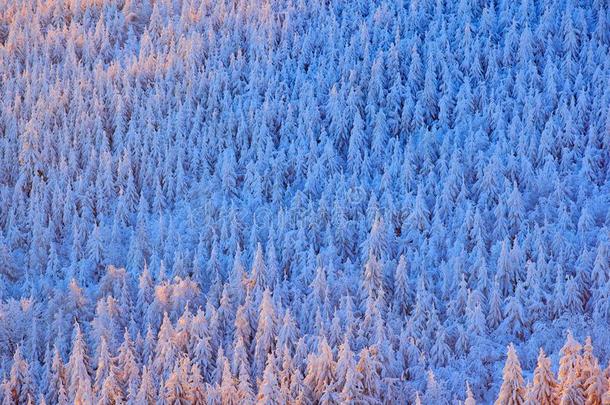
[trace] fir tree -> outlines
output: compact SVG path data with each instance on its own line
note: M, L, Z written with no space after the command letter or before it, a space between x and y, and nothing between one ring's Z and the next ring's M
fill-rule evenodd
M574 338L571 331L568 329L566 340L560 352L561 356L559 363L558 378L560 395L563 399L564 393L570 386L575 385L571 388L577 389L576 385L580 383L577 379L578 374L581 361L581 346Z
M262 373L267 356L274 348L274 343L276 332L276 320L275 309L271 299L270 291L265 289L260 307L259 319L255 337L254 366L257 373Z
M533 384L529 391L528 396L536 403L549 405L558 403L558 394L557 392L558 386L552 371L550 359L549 359L541 348L538 357L536 369L534 371L534 375Z
M277 371L275 367L275 360L271 352L268 356L261 384L260 383L259 391L256 402L258 404L268 404L272 405L280 403L279 387L277 379Z
M8 381L5 382L4 395L4 402L19 404L31 402L34 395L34 382L33 382L29 364L22 356L20 347L17 347L13 356L12 367L11 365Z
M332 385L335 381L336 365L332 351L325 337L322 337L318 344L318 354L312 354L308 357L305 383L309 388L313 394L314 398L321 398L328 386Z
M519 405L524 403L526 393L522 373L521 366L514 347L511 343L508 347L508 353L506 362L503 371L503 380L498 397L495 402L496 405L508 404Z
M86 403L93 400L93 394L91 384L91 380L89 368L89 358L87 353L86 344L79 324L75 321L74 330L74 336L72 342L72 348L69 360L66 367L68 388L68 396L74 403Z
M464 405L476 405L476 401L475 400L471 389L468 383L466 385L466 398L464 402Z

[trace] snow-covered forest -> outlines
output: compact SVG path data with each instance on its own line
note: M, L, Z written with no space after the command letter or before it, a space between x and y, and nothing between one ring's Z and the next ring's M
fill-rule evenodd
M610 3L599 0L0 0L0 398L3 404L457 404L610 404L610 135Z

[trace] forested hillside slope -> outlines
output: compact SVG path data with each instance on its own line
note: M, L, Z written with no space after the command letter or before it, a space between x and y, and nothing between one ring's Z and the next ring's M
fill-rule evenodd
M2 404L48 403L155 404L293 404L455 403L470 396L467 404L533 398L548 386L557 402L587 397L597 405L608 388L606 367L610 349L610 3L597 0L0 0L0 371Z

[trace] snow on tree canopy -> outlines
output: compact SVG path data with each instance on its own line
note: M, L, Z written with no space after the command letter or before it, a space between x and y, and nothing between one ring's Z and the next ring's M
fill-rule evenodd
M604 0L323 0L0 0L0 400L4 404L187 404L298 404L609 403L610 305L610 4Z

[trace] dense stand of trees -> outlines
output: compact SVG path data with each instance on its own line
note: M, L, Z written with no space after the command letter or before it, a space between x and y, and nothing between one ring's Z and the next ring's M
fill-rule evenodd
M607 373L599 370L609 360L610 332L610 5L605 0L251 0L0 0L0 397L4 404L48 403L52 404L313 403L491 403L607 403ZM540 347L560 362L556 377ZM562 348L566 329L576 332Z
M525 385L521 367L515 348L512 344L508 347L508 353L503 372L503 381L495 405L521 404L525 405L580 404L595 405L610 404L609 380L610 376L610 367L605 370L601 369L598 358L594 355L591 338L587 337L583 347L574 338L569 330L567 338L560 352L559 369L556 377L551 368L551 361L542 349L540 349L532 381ZM472 397L468 386L467 396Z

